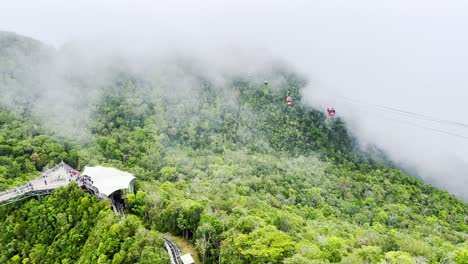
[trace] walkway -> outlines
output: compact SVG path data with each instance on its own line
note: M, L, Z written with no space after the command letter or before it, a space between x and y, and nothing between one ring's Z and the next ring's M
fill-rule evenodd
M181 262L180 260L181 252L178 246L169 238L165 236L163 236L163 237L165 241L164 245L170 256L171 264L180 264Z
M63 162L45 172L40 174L40 176L24 185L18 187L14 189L7 190L0 193L0 204L19 197L27 195L29 193L33 192L49 190L53 190L60 187L68 185L70 182L75 181L81 186L85 184L82 180L78 180L80 176L79 172L75 170L71 167Z

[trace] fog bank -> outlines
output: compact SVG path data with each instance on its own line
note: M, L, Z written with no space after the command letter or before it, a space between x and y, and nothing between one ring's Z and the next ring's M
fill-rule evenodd
M215 78L220 68L247 72L259 66L265 67L271 56L284 59L310 79L304 93L304 102L322 110L329 105L335 106L338 115L344 119L363 144L375 144L382 148L397 162L413 170L426 181L468 200L468 139L448 134L468 136L467 129L391 113L374 106L387 106L428 116L468 124L468 108L465 103L468 80L464 71L468 65L468 37L463 33L468 25L468 3L464 1L393 1L389 2L365 1L246 1L172 1L168 3L160 1L85 1L66 3L56 0L18 1L3 4L0 28L36 38L54 46L60 50L72 43L80 43L93 57L112 52L123 53L137 60L166 55L167 50L205 59L206 70ZM359 104L343 100L342 96L358 100Z

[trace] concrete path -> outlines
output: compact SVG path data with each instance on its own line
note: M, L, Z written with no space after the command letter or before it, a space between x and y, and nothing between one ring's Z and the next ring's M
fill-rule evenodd
M40 176L24 185L20 186L16 188L7 190L0 193L0 203L23 195L29 192L36 191L55 189L64 186L68 185L71 181L76 181L79 173L65 163L62 162L46 172L40 174Z

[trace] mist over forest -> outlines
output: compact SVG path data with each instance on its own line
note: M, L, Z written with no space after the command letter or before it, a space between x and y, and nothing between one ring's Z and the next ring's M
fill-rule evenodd
M390 107L436 118L467 124L468 113L463 101L467 81L463 72L468 56L464 48L468 41L460 33L468 23L464 15L468 9L465 1L453 1L443 4L437 1L395 1L383 4L365 0L349 3L339 0L322 2L297 1L293 4L280 3L239 1L193 3L189 1L176 1L172 3L153 3L144 1L135 6L125 1L101 1L97 3L86 1L56 8L59 4L51 0L29 4L25 9L23 0L8 4L0 21L3 29L34 37L58 49L62 53L61 64L54 65L59 72L64 69L85 73L94 69L103 69L110 56L117 54L125 57L143 68L155 57L162 59L168 54L196 58L216 79L223 67L226 72L244 72L268 61L279 59L289 64L307 80L307 85L302 92L303 102L323 111L329 104L337 107L340 115L364 145L376 145L402 167L430 183L466 199L466 174L468 170L466 129L392 114L369 106L352 104L348 101L340 100L341 96L369 104ZM42 80L51 82L54 87L64 80ZM90 78L102 78L100 74L91 74ZM87 10L86 15L75 10ZM89 96L89 100L94 100L97 96Z
M468 23L464 15L468 7L462 0L442 5L436 1L377 3L366 1L347 3L343 1L279 3L238 1L193 3L189 0L163 4L142 1L140 6L123 1L81 2L65 6L51 0L28 3L18 2L6 4L0 24L0 68L0 191L16 189L62 161L81 171L86 166L100 165L118 168L136 175L136 190L124 203L126 218L113 213L108 202L84 192L74 184L59 189L43 199L26 199L6 204L0 202L0 263L169 263L163 240L169 235L187 244L198 263L466 263L468 256L468 209L467 110L463 103L467 40L458 33ZM337 111L333 118L326 112L329 106ZM293 97L293 105L284 104L287 96Z

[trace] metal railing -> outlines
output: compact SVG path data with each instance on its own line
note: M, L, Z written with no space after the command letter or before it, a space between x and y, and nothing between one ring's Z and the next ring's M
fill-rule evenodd
M181 254L181 252L178 246L170 239L166 237L163 237L165 241L165 246L171 258L171 263L174 264L181 264L180 258Z

